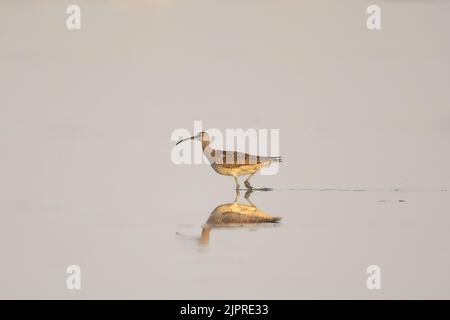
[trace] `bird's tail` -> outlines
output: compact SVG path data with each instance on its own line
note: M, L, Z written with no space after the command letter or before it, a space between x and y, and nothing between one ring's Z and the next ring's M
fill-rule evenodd
M268 222L276 223L280 223L282 219L281 217L273 217L271 221Z
M276 156L278 157L270 157L270 160L273 162L277 162L281 163L282 161L282 160L281 156Z

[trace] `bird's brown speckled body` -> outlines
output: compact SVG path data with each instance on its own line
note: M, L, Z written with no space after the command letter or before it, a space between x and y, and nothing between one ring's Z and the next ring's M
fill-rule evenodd
M236 184L236 189L240 189L237 177L243 175L250 175L245 181L245 184L248 189L253 189L249 182L250 178L259 170L264 167L267 167L276 162L281 162L281 157L266 157L233 151L225 151L212 149L210 146L210 140L209 136L206 132L202 132L197 135L180 141L177 144L187 140L199 139L202 143L202 148L204 153L209 161L212 168L218 173L222 175L232 176L235 180Z
M272 216L260 210L250 201L249 197L252 191L248 190L245 196L249 204L240 203L238 202L239 192L237 191L234 202L220 205L215 208L211 213L206 222L203 226L200 241L201 243L206 244L209 242L210 234L211 230L217 228L249 227L251 226L255 227L264 224L276 224L280 222L282 218Z

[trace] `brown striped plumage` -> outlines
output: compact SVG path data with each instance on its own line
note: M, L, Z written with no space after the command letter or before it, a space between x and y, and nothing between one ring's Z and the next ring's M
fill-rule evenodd
M178 144L184 141L198 139L202 142L202 148L212 167L218 174L231 176L234 178L236 185L236 189L240 188L237 177L243 175L250 175L245 181L245 186L249 189L253 189L249 181L252 176L259 170L264 167L270 166L272 163L281 162L281 157L266 157L233 151L225 151L212 149L210 146L210 140L209 135L205 132L198 133L198 135L188 138L182 140L177 143Z

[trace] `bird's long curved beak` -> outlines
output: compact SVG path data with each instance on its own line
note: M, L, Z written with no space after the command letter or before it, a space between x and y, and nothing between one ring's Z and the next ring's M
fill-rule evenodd
M187 138L181 140L176 143L176 145L177 145L185 141L192 140L196 137L194 136Z

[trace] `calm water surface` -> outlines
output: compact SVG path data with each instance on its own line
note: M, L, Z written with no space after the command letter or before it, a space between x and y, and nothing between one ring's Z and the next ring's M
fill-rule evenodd
M336 1L206 1L82 1L82 30L70 31L66 29L67 7L72 1L51 0L31 1L1 0L0 15L0 298L232 298L450 298L450 195L439 188L450 188L450 118L449 71L450 28L444 26L450 19L447 1L383 1L383 30L371 32L366 28L366 9L372 2L348 0L345 6ZM240 194L239 205L224 207L234 201L233 179L219 176L206 166L175 165L170 157L175 141L169 140L174 129L193 130L194 120L201 120L205 129L279 129L282 164L278 175L254 178L255 185L274 186L274 191L253 193L250 199L259 211L282 221L248 226L235 212L257 213ZM382 291L369 291L366 287L368 265L379 265L382 273ZM82 272L82 290L70 291L66 287L68 265L80 265ZM233 215L219 218L216 207L232 211Z

